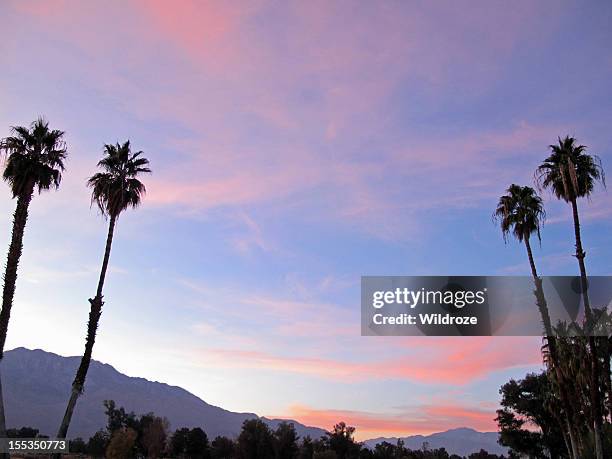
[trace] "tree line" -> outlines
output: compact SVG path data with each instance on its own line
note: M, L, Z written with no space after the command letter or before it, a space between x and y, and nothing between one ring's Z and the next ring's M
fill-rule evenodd
M491 454L484 450L471 454L466 458L447 452L445 448L430 448L426 441L419 450L408 449L400 438L396 443L382 442L371 449L354 439L355 428L340 422L320 438L313 439L309 436L299 437L292 422L280 422L274 430L260 419L245 420L237 437L218 436L211 440L201 427L190 428L184 427L171 432L169 422L164 418L151 413L139 415L116 406L115 401L107 400L104 404L107 421L106 428L97 432L86 441L81 438L70 440L69 448L72 455L98 458L119 459L137 458L216 459L507 459L503 456ZM39 431L25 427L11 432L14 437L36 437Z
M68 153L63 131L50 128L48 123L42 116L27 126L13 126L10 135L0 140L0 150L6 156L2 178L9 185L13 199L17 200L13 218L12 231L3 280L2 307L0 311L0 364L3 355L16 286L18 267L23 249L23 239L28 218L29 206L36 193L59 188L65 168L65 163ZM91 202L96 205L103 217L109 221L105 248L96 293L89 301L90 307L89 318L86 329L86 340L83 354L72 384L71 392L63 418L58 429L57 438L66 438L78 397L82 394L91 358L103 305L103 289L109 262L115 227L119 217L126 209L139 207L147 189L139 179L142 174L150 173L149 164L142 151L133 152L129 140L123 143L104 144L102 157L97 164L100 171L93 174L85 183L91 190ZM0 438L7 436L2 387L0 379Z
M537 190L549 189L556 198L570 205L573 219L575 257L578 263L584 318L571 324L564 323L552 324L545 295L531 246L531 238L535 235L541 244L541 229L546 217L543 201L533 187L512 184L499 199L493 217L500 224L505 242L510 234L524 244L534 284L535 301L540 313L544 334L542 352L546 370L542 375L530 374L520 381L512 380L500 389L502 409L497 411L502 444L511 447L514 452L533 458L598 458L612 457L612 389L610 363L612 357L611 316L604 306L597 309L590 304L587 274L578 207L579 199L590 197L598 182L605 187L605 175L599 156L587 154L587 147L578 143L575 138L568 136L549 146L550 152L534 173L534 178Z

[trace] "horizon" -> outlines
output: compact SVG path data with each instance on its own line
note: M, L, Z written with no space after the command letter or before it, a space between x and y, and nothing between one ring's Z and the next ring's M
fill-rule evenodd
M452 428L439 432L433 432L430 434L424 434L404 435L397 437L377 437L364 439L360 441L367 442L383 439L392 439L408 437L416 437L421 436L425 437L442 433L467 430L479 433L497 433L497 430L489 431L479 431L469 427L463 427L458 427ZM39 348L35 349L31 349L23 347L18 347L5 351L8 353L19 350L34 352L38 351L58 357L67 359L80 358L78 355L72 356L65 356L47 351ZM135 375L127 375L117 370L112 364L105 362L101 362L95 359L92 359L97 363L103 366L107 366L111 367L113 371L117 372L122 375L132 379L143 379ZM298 422L294 419L281 418L264 416L257 413L252 413L244 412L247 414L252 414L258 417L274 421L281 421ZM172 388L186 390L179 386L170 385L162 381L144 379L148 382L155 384L160 384ZM332 426L304 425L306 427L318 428L325 431L329 431ZM206 401L187 391L189 394L193 395L203 402L208 404ZM140 415L145 413L134 413ZM219 408L224 409L221 405ZM45 434L45 432L40 433Z
M151 160L152 175L143 178L148 191L139 210L122 213L117 225L104 295L105 303L93 358L110 364L122 373L179 386L214 406L327 428L340 419L357 428L357 439L428 434L459 427L495 432L500 385L543 368L539 337L361 337L359 287L361 275L530 275L524 247L512 240L505 244L498 226L490 221L498 199L511 183L533 186L533 172L559 136L573 135L612 170L612 111L611 4L570 2L441 4L269 3L128 2L86 3L62 0L44 3L8 1L0 3L1 49L6 61L1 76L0 138L8 135L10 126L28 124L44 115L52 128L66 131L68 163L59 189L33 197L6 348L38 348L61 355L82 354L90 298L95 291L107 224L91 204L85 179L93 173L106 144L128 140ZM547 217L540 245L534 244L534 256L543 275L577 275L570 207L542 191ZM579 200L589 275L611 275L612 211L610 193L597 186L590 201ZM14 203L6 183L0 195L0 243L8 247Z

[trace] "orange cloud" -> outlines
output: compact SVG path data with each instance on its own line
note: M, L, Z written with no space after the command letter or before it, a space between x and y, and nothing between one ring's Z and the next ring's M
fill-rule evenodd
M343 421L352 426L356 427L356 439L361 440L382 436L404 436L420 434L429 434L459 427L470 427L480 431L495 431L497 427L494 420L495 416L495 407L477 408L453 404L442 404L438 405L422 405L408 411L394 414L332 409L317 409L301 405L290 406L287 411L274 417L290 418L307 425L320 426L329 429L338 422Z
M303 374L327 379L351 382L369 380L402 379L425 383L454 384L467 384L482 378L495 371L512 368L540 365L541 357L538 347L533 345L533 339L499 337L477 340L461 338L448 348L441 347L432 339L432 348L418 347L416 352L409 352L393 358L381 358L374 360L360 361L325 358L283 356L256 350L214 349L204 351L200 360L214 367L265 369L275 371Z

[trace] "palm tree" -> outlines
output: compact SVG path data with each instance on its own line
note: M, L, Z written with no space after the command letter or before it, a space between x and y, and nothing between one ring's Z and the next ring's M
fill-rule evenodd
M16 285L18 266L22 252L24 231L27 222L29 206L36 189L40 192L59 187L67 153L63 131L50 129L47 121L41 117L32 123L30 127L16 126L11 128L11 136L5 138L0 141L0 149L8 155L2 178L10 185L13 198L17 198L16 209L13 216L12 234L5 268L2 307L0 314L0 360L2 360ZM5 436L4 409L0 382L0 436Z
M503 235L506 242L509 234L512 233L517 240L525 244L532 273L534 278L538 277L530 243L530 238L534 233L537 234L538 240L541 240L540 229L545 219L545 213L542 201L533 188L513 184L506 190L507 194L499 198L498 204L494 214L494 219L499 220Z
M524 243L526 248L533 279L536 288L534 292L543 323L550 356L550 365L555 371L560 388L562 404L567 416L567 426L571 443L571 454L573 458L578 456L576 437L572 424L572 409L562 376L560 372L556 342L545 297L542 286L542 280L538 275L530 243L531 236L535 233L541 243L540 229L544 222L546 216L542 200L532 187L513 184L506 190L506 194L500 197L495 211L493 215L495 221L499 221L503 236L506 243L510 232L520 242Z
M66 437L77 399L82 392L90 363L98 325L104 303L102 293L109 260L114 231L117 219L122 212L130 207L134 208L138 207L146 191L144 184L137 178L140 174L152 172L148 167L149 161L141 156L143 152L132 153L129 140L122 144L110 145L105 145L104 151L105 155L98 165L103 171L97 173L90 177L87 183L92 189L92 204L96 204L104 217L109 219L109 228L101 271L95 297L89 300L90 304L90 309L85 346L85 350L73 381L71 395L61 424L58 433L58 439Z
M558 138L558 144L549 145L551 153L536 170L536 181L539 187L551 189L556 197L570 203L572 207L574 226L576 251L574 256L578 259L581 279L581 287L587 325L587 330L594 325L594 319L588 296L588 282L584 259L586 255L582 245L577 199L583 197L588 197L592 194L596 182L601 182L605 187L605 176L599 156L586 154L587 146L577 144L575 137L566 136L564 139ZM603 459L602 414L601 408L602 398L599 388L599 365L596 357L598 354L595 340L591 332L588 340L591 354L591 382L590 386L591 400L593 407L593 424L597 458Z

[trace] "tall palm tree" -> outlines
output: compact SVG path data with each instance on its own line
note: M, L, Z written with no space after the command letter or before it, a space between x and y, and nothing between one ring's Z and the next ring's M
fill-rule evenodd
M2 359L15 292L18 266L23 248L23 239L30 203L36 190L40 192L59 187L67 153L63 131L50 129L47 121L41 117L32 123L30 127L16 126L11 128L12 135L0 140L0 150L6 153L7 158L2 177L10 186L13 197L18 199L13 218L12 234L5 268L2 301L2 308L0 312L0 360ZM4 408L0 384L0 436L5 436Z
M73 381L71 395L61 424L58 433L58 439L66 437L77 399L82 392L90 363L97 330L104 302L102 293L110 256L111 248L116 222L120 214L130 207L134 208L138 207L146 191L144 184L137 178L140 174L152 172L148 169L149 160L141 156L143 152L132 153L129 140L122 144L110 145L105 145L104 150L105 155L98 165L103 171L95 174L86 182L92 189L92 204L96 204L104 217L109 219L109 227L103 261L95 297L89 300L90 304L90 309L85 346L85 350Z
M506 195L500 197L494 215L494 219L499 221L505 241L510 233L520 242L524 242L527 252L532 274L534 278L538 277L530 243L530 237L535 233L540 241L541 240L540 229L545 219L545 213L542 200L537 194L533 188L512 184L506 191Z
M595 185L599 180L605 187L605 176L599 156L586 154L587 146L577 144L575 137L566 136L565 138L558 138L558 143L549 146L551 153L537 169L535 176L539 187L551 189L557 198L571 204L574 224L576 256L578 261L581 279L581 287L587 325L587 329L594 326L593 315L589 300L587 275L584 260L586 255L582 245L579 216L577 204L578 198L591 196ZM603 459L602 407L602 396L599 386L599 368L597 347L595 339L591 332L588 339L591 356L591 382L590 386L591 400L593 407L593 425L597 459Z
M541 243L540 229L544 222L546 216L542 200L532 187L513 184L506 190L506 194L500 197L495 211L493 215L495 221L499 221L503 236L506 242L510 233L519 241L525 244L535 288L534 294L541 315L550 356L550 365L555 371L560 388L562 405L567 417L566 422L571 444L571 449L570 453L574 458L578 456L578 451L576 434L572 425L572 415L573 411L562 376L560 372L556 342L544 293L541 279L538 275L529 239L535 234Z

